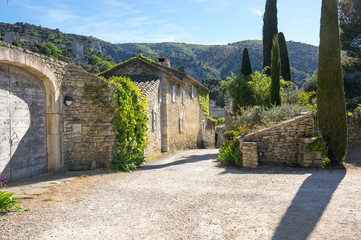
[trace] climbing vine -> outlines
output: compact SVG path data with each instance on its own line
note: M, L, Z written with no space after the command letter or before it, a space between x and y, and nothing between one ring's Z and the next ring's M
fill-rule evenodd
M209 92L205 90L203 90L197 89L199 104L200 102L200 107L201 109L208 118L209 115Z
M123 77L112 77L107 80L114 86L114 91L113 98L111 102L110 110L114 117L112 121L116 135L115 139L114 148L115 150L112 163L112 168L120 170L129 171L141 165L145 160L143 149L145 146L147 141L146 137L148 128L147 123L147 115L146 104L147 100L143 97L136 86L131 82L129 78Z

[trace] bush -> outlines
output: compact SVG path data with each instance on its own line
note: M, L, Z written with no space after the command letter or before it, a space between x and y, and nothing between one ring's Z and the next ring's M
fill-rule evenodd
M220 151L219 155L217 159L221 162L222 165L227 166L231 165L234 166L241 168L243 165L242 157L242 153L240 148L240 144L237 138L233 137L232 141L223 143L220 147Z
M268 108L263 106L257 107L259 106L243 108L241 115L236 117L234 121L234 127L239 130L241 134L248 133L254 129L258 129L258 128L270 126L272 124L280 122L294 117L298 115L302 112L307 111L307 107L298 105L285 104L280 106L275 106Z
M302 87L302 89L306 92L316 92L317 90L317 77L318 71L316 70L314 74L311 76L307 78L306 78L305 82Z

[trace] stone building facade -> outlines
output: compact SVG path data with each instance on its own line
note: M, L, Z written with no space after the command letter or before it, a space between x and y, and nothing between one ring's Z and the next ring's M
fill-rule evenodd
M63 169L88 169L92 167L109 165L112 157L112 145L114 136L111 123L111 116L107 109L102 103L94 102L87 92L87 87L100 88L106 84L103 80L91 74L87 73L73 64L69 64L10 45L0 42L0 175L6 177L11 181L34 176L46 172L59 171ZM66 96L73 100L70 106L63 104ZM109 91L103 91L104 98L110 100Z
M127 76L140 87L140 91L148 100L147 106L149 113L149 133L148 131L149 144L145 150L147 159L163 152L175 150L195 148L214 147L215 138L214 121L208 118L201 109L198 94L202 91L210 91L196 80L184 73L171 68L169 59L158 59L158 64L146 61L139 57L137 57L116 66L100 75L106 78L113 76Z

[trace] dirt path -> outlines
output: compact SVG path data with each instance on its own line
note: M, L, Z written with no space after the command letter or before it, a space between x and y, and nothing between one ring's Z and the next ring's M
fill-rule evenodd
M0 239L178 239L361 239L361 168L347 165L346 169L334 169L330 170L286 168L264 166L256 170L250 170L219 167L216 159L218 150L189 150L191 151L174 152L153 161L138 171L131 173L115 173L77 178L54 187L33 199L24 199L22 206L30 208L31 212L19 213L12 213L0 218L1 231Z

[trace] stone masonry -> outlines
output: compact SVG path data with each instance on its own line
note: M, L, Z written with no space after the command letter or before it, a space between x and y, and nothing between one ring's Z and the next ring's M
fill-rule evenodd
M309 152L306 146L309 141L311 141L314 136L314 119L312 114L305 114L276 125L242 137L240 140L243 156L244 167L256 168L258 166L258 162L263 163L285 164L291 166L309 166L313 165L320 166L322 162L317 152ZM300 153L300 146L300 145L302 150Z
M45 92L45 96L44 103L45 107L46 131L46 144L45 151L47 162L47 171L59 171L63 169L72 169L76 170L93 168L97 166L108 166L112 158L112 147L114 135L112 130L111 117L107 107L102 103L93 100L91 94L87 92L87 88L97 89L104 100L110 100L110 91L105 91L106 83L98 77L88 73L74 65L55 60L51 58L23 49L1 42L0 43L0 64L5 70L10 68L6 66L15 66L30 75L43 85ZM71 96L74 101L72 105L68 106L64 104L64 96ZM4 138L0 144L6 144L9 140ZM7 162L1 164L10 164L11 158ZM10 82L14 81L10 75ZM28 135L33 133L28 131ZM34 120L31 121L36 121L36 114ZM2 171L0 168L0 176Z

